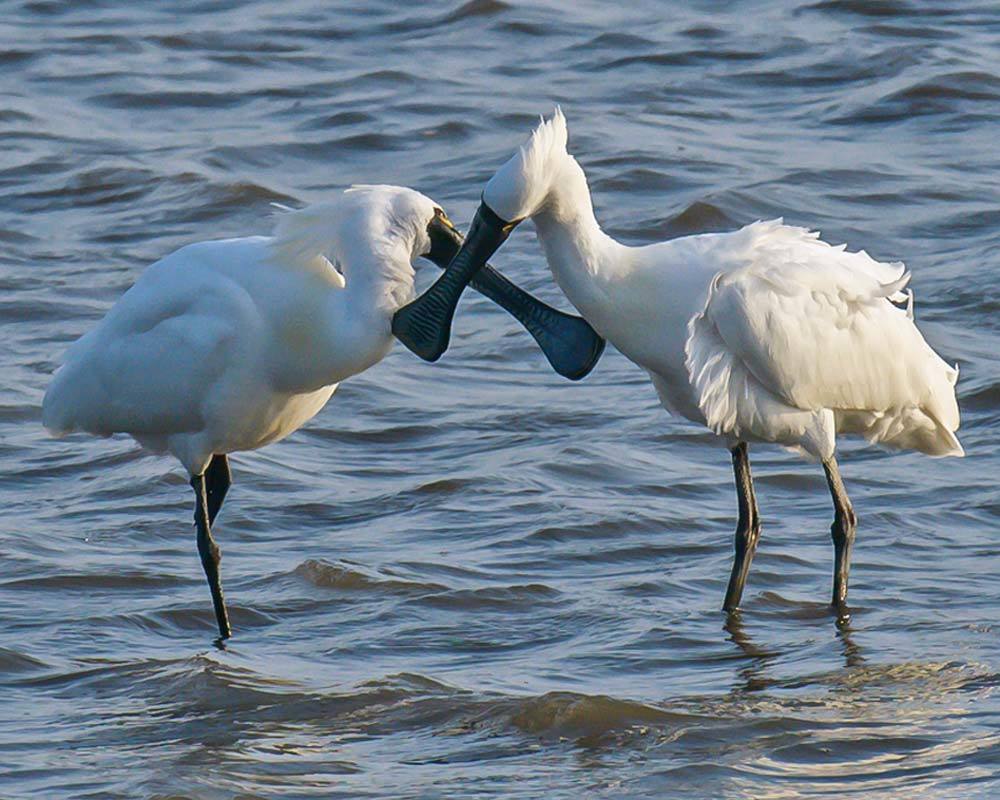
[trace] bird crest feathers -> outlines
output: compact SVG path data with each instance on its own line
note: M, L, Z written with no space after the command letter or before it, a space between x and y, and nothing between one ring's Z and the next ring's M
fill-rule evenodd
M543 202L567 152L568 131L566 119L558 105L549 120L542 118L539 124L515 155L502 166L488 183L483 194L484 201L502 218L510 221L530 216Z
M272 246L286 262L309 266L318 258L324 258L330 251L336 228L332 223L336 221L340 204L335 201L328 201L307 206L300 209L281 209L276 222Z
M377 185L354 185L332 200L318 203L296 210L282 209L275 226L272 248L282 261L301 268L329 273L333 261L337 266L334 272L343 273L347 264L365 262L395 272L395 262L399 260L398 245L405 238L415 235L421 221L432 218L434 203L418 192L401 187ZM411 273L407 252L405 272Z
M568 130L565 117L560 107L556 106L550 119L541 118L539 124L530 136L528 140L520 149L520 153L527 169L534 173L544 171L546 166L554 159L567 152Z

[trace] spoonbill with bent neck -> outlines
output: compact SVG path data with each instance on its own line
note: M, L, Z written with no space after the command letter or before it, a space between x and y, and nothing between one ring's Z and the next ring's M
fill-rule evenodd
M198 551L212 594L220 638L229 638L231 629L219 574L220 553L211 530L232 481L227 454L257 448L286 437L320 412L340 382L375 365L391 351L391 314L414 296L414 259L423 256L444 268L458 251L463 239L437 204L412 189L389 186L361 186L346 191L335 200L282 215L274 237L251 237L187 245L150 266L95 328L71 346L43 401L43 425L57 435L79 430L103 436L127 432L150 451L171 453L187 468L195 494ZM547 307L488 267L478 275L475 287L514 315L532 334L556 371L573 380L588 374L602 352L603 342L585 321Z
M835 455L836 434L855 434L890 448L917 450L933 456L962 456L964 452L955 434L960 422L954 387L959 373L936 354L913 323L913 294L904 290L911 276L901 263L880 263L866 254L828 245L806 229L785 225L780 220L757 222L733 232L696 235L640 247L625 246L603 232L595 218L585 173L567 150L567 125L559 108L488 182L466 243L443 276L419 299L397 312L392 326L398 338L423 358L437 358L446 348L455 304L463 286L522 220L531 217L555 280L578 311L629 359L647 370L665 409L711 429L731 451L738 497L735 555L724 603L727 612L738 609L762 528L750 473L748 442L781 444L822 463L836 513L831 529L834 547L833 605L845 614L850 560L857 519L842 481Z

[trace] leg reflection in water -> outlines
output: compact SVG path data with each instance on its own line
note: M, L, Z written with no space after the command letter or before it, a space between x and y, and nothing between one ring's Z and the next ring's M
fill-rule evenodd
M786 685L788 680L768 675L769 667L787 653L774 647L763 646L754 641L744 626L741 614L737 611L727 614L723 628L728 635L728 639L735 644L749 661L739 672L739 680L733 691L738 692L757 692ZM836 636L839 640L845 668L849 669L861 666L867 662L854 638L850 617L836 615Z

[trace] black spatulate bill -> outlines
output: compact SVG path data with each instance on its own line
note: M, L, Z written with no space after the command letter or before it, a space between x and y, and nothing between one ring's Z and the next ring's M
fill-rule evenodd
M556 372L574 381L590 373L601 356L606 343L584 319L558 311L543 303L518 287L485 263L518 224L504 221L484 204L480 204L465 241L442 213L428 226L433 250L427 256L439 266L447 267L444 274L421 296L395 314L392 327L394 334L412 351L425 360L436 361L448 347L451 323L459 297L468 284L511 313L531 334Z
M451 325L457 303L465 287L504 241L517 223L506 223L482 202L475 215L464 243L438 280L418 298L395 313L392 325L393 334L406 346L424 360L434 362L445 352L449 343Z

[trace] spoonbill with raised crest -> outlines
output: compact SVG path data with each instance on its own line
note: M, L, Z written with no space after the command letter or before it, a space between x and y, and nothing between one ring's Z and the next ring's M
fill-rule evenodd
M757 222L733 232L696 235L640 247L625 246L604 233L595 218L585 173L567 149L567 124L559 108L488 182L465 244L448 269L426 293L394 315L393 333L422 358L434 360L446 350L455 304L465 284L522 220L531 217L555 280L579 313L628 358L647 370L665 409L710 428L731 450L738 497L735 555L724 603L726 611L737 610L760 535L760 520L750 472L748 442L782 444L822 463L835 511L831 529L835 554L832 604L845 612L856 518L834 458L837 433L858 434L873 443L940 456L964 455L955 433L960 421L955 391L958 369L944 362L926 342L913 321L913 295L905 289L911 276L901 263L881 263L862 252L831 246L806 229L783 224L781 220Z

